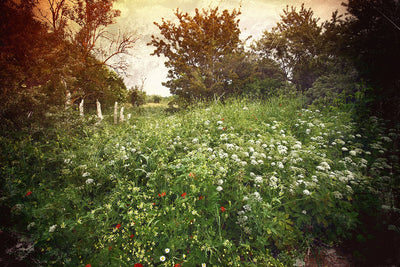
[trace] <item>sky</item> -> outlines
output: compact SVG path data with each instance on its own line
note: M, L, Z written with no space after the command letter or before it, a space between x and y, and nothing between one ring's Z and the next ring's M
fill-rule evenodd
M301 4L304 3L306 8L311 8L314 12L315 17L319 17L322 21L330 19L332 12L339 9L339 13L344 13L345 9L341 4L344 0L119 0L114 4L114 8L121 10L121 15L113 27L117 27L124 31L135 32L139 38L135 46L127 60L130 66L127 71L128 75L124 80L128 88L136 85L140 86L144 82L143 88L147 95L158 94L156 95L166 96L170 95L169 89L161 85L166 79L168 69L164 65L165 58L149 55L154 51L154 47L146 45L151 39L151 35L160 35L159 29L152 22L161 22L163 18L173 21L175 18L174 11L177 7L184 12L193 13L196 7L200 9L205 8L219 6L221 10L226 9L231 10L240 8L242 14L238 17L240 20L239 26L241 31L241 39L252 36L251 40L255 40L259 39L264 31L273 28L279 20L283 9L288 5L300 8Z

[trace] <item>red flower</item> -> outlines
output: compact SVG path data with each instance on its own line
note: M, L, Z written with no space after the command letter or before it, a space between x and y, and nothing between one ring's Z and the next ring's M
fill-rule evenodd
M223 130L226 130L226 127L223 127Z
M186 192L185 192L181 194L181 195L184 199L187 194Z
M117 224L116 227L118 230L121 226L121 224Z
M281 102L279 105L280 106L282 106Z
M153 206L157 205L155 204L157 203L153 202Z
M112 246L111 245L108 249L109 251L112 250Z
M303 114L299 113L299 117L300 116Z
M32 194L32 191L30 191L26 193L26 196L28 196Z
M163 192L158 194L160 198L161 197L166 195L166 192Z
M127 207L131 206L129 205L131 204L126 204Z
M134 267L142 267L144 266L140 263L136 263L135 265L134 263Z
M134 236L134 234L131 234L130 236L131 240Z
M221 209L221 212L227 211L226 210L222 205L220 209Z
M224 118L222 118L221 121L224 121Z
M203 196L199 196L199 200L202 200L204 197Z
M181 267L181 264L178 263L173 266L175 267Z
M91 264L88 264L84 267L91 267Z
M194 173L190 173L189 176L190 177L191 177L195 178L195 174Z

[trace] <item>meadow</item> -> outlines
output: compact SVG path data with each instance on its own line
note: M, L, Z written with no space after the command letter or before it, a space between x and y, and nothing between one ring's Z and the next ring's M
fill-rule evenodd
M398 162L391 152L399 135L399 129L386 129L377 117L368 117L363 125L355 124L351 108L337 108L305 107L301 98L277 98L264 101L234 100L206 105L170 114L159 107L127 109L133 115L123 123L113 124L110 114L100 123L95 116L80 117L75 110L46 114L50 125L31 128L28 134L14 133L0 137L1 161L1 208L7 219L0 230L18 233L20 246L9 252L19 259L39 265L94 266L291 266L303 266L306 253L315 246L333 247L347 240L354 240L362 244L372 237L364 221L390 208ZM363 257L362 252L351 251L356 256ZM399 228L393 224L390 229L398 232Z

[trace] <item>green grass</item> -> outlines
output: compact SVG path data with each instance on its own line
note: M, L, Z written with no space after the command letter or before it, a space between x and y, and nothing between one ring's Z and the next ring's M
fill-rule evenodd
M163 107L128 108L126 114L132 113L131 119L117 125L112 124L112 115L106 116L103 122L97 123L95 119L80 119L71 114L60 116L53 128L44 129L39 137L1 138L2 207L9 207L11 223L3 230L19 231L30 238L36 249L28 256L43 265L94 266L133 266L136 262L148 266L173 266L177 264L184 266L256 266L287 266L304 257L305 252L316 239L331 245L351 237L360 224L359 214L368 210L374 212L377 207L375 180L388 171L387 167L378 160L391 144L392 138L370 133L356 133L350 112L329 110L303 109L301 99L274 98L264 102L236 100L191 109L171 114ZM363 203L358 202L359 195L363 196Z

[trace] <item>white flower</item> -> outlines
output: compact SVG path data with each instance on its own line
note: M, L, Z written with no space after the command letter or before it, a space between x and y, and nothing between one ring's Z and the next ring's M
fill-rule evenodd
M259 184L263 182L263 180L262 176L257 176L254 178L254 182L257 184Z
M252 159L251 162L252 165L257 165L258 164L256 160Z
M248 108L247 107L243 107L243 110L248 110Z
M219 192L223 190L223 189L221 186L217 186L216 190Z
M308 211L304 210L301 212L305 215L308 213L306 212Z
M167 255L170 251L170 249L168 248L167 249L166 247L165 252Z
M49 231L50 233L54 232L57 227L57 224L50 226Z
M218 185L222 185L224 181L221 179L220 178L217 182Z
M278 162L278 166L281 170L282 168L283 170L284 166L282 162Z
M344 147L342 147L342 151L345 151L343 152L348 151L348 148Z
M201 267L202 265L202 267L206 267L206 263L202 263Z
M94 181L95 180L90 178L85 181L86 184L90 184L94 182Z
M199 143L198 142L198 139L196 138L195 138L191 141L195 144Z
M27 229L28 231L33 227L35 226L35 222L30 222L32 223L28 224Z
M337 191L334 191L333 193L334 197L338 199L342 199L342 197L343 197L341 193Z
M312 194L308 191L310 190L305 189L304 191L303 189L303 194L306 195L310 195Z
M323 171L327 171L331 169L328 163L326 162L321 162L319 166L316 167L317 170Z
M86 172L82 174L82 177L85 177L90 176L90 173L88 172Z
M217 121L217 124L221 125L222 123L223 125L223 121Z
M226 144L227 149L229 149L229 150L234 148L234 145L232 144Z
M253 193L254 197L254 198L257 202L261 202L263 200L259 193L257 191Z
M242 207L247 211L251 211L251 206L247 204Z
M164 255L160 257L160 261L164 262L166 259L166 257Z
M306 129L306 134L310 134L311 129L310 131L310 129Z
M352 150L348 153L351 154L349 155L356 156L357 152L355 150Z
M210 121L208 119L206 122L205 120L205 125L209 125L210 123Z

